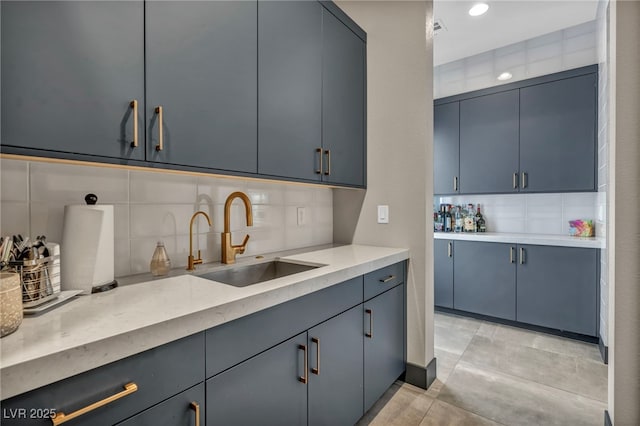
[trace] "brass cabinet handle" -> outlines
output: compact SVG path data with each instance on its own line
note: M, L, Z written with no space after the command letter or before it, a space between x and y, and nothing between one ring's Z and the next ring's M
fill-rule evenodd
M510 263L514 263L514 247L510 247Z
M452 242L448 242L448 257L452 257Z
M528 178L528 174L526 172L522 172L521 174L522 176L521 180L522 188L526 188L528 184L527 179Z
M299 350L303 350L304 354L304 375L302 376L298 376L298 380L304 384L307 384L308 378L308 363L307 350L307 346L301 344L297 346Z
M163 140L163 106L159 106L155 108L155 112L158 116L158 143L155 148L156 151L162 151L164 147Z
M389 275L388 277L384 279L382 279L378 280L382 283L386 283L394 279L395 279L395 275Z
M124 385L124 390L118 393L108 397L102 400L89 405L70 414L66 415L62 412L56 412L55 416L51 419L54 426L62 424L77 417L81 416L100 407L104 406L135 392L138 390L138 386L134 383L128 383Z
M365 336L369 338L372 338L373 330L373 313L371 309L366 309L365 311L368 315L369 313L369 333L365 332Z
M195 401L190 403L190 408L194 410L195 414L195 426L200 426L200 405L196 402Z
M525 252L524 248L521 247L520 250L520 264L524 264L526 262L525 257Z
M130 106L133 110L132 115L133 113L133 140L130 145L132 148L136 148L138 145L138 101L134 99L130 102Z
M320 371L320 342L319 338L312 337L311 341L316 344L316 367L311 369L311 372L314 374L319 375Z
M322 156L323 158L323 153L322 148L318 148L314 151L317 153L318 153L319 161L319 168L315 170L315 173L318 174L322 174L323 165Z
M331 151L329 150L325 150L325 155L327 155L327 171L324 172L325 175L330 175L331 173Z
M516 172L514 173L513 174L513 180L512 178L513 185L513 189L517 189L518 187L518 173Z
M458 190L458 177L456 176L454 176L454 192L457 192Z

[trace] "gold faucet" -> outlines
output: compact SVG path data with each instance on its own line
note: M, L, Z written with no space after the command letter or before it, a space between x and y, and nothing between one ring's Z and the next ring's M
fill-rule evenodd
M200 264L203 262L201 258L201 253L198 249L198 257L196 260L193 255L193 226L195 218L200 214L204 215L208 222L209 226L212 226L211 220L207 214L203 211L198 211L194 213L190 221L189 234L190 238L189 243L189 248L188 265L187 270L191 271L195 269L195 265Z
M250 236L246 235L242 244L240 245L233 245L230 229L230 216L231 204L235 198L239 198L244 202L245 208L247 226L253 226L252 206L247 195L241 192L234 192L229 195L225 202L224 221L224 231L221 235L221 250L222 254L221 258L221 262L227 264L231 264L235 263L235 258L238 253L243 254Z

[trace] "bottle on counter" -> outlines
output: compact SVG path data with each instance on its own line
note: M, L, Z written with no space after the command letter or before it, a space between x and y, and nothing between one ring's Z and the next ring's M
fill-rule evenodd
M480 204L477 205L476 222L476 231L479 232L486 232L486 223L484 218L481 212Z
M446 207L444 218L444 231L447 232L452 232L453 229L452 224L451 206L446 204L445 209Z
M163 242L159 241L153 254L150 264L150 272L155 276L162 276L168 274L171 268L171 263L167 253L164 246Z
M475 211L472 204L468 204L465 214L464 221L464 232L475 232L476 230L475 215Z
M458 233L463 231L464 225L463 217L462 208L461 206L456 206L455 209L455 216L454 214L455 222L454 231Z

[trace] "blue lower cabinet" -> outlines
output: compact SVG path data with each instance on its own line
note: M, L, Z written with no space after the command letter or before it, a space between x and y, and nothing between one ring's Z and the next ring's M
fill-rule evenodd
M338 426L342 425L349 426L355 424L363 414L363 362L362 305L359 305L309 330L308 335L309 382L308 393L308 420L310 426L323 425Z
M405 370L404 349L404 319L405 315L404 294L404 285L400 285L364 303L364 394L365 411L371 407Z
M207 407L206 424L211 426L220 425L230 426L235 425L272 425L276 426L287 425L307 425L307 389L309 378L307 357L309 350L306 331L210 379L206 383L206 403Z
M181 393L118 424L117 426L195 426L204 423L206 409L205 402L205 385L202 383Z

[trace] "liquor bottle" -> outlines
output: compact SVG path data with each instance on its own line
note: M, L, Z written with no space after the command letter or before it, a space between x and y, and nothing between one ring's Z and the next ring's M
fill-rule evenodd
M456 206L455 211L455 222L454 231L457 232L462 232L464 227L463 219L462 208L461 206Z
M475 212L472 204L468 204L467 209L464 220L464 231L467 232L475 232L476 230L475 217Z
M476 231L479 232L486 232L486 223L481 212L480 205L479 203L477 207L476 220Z
M453 228L452 227L452 216L450 210L451 206L447 204L446 208L445 217L444 228L445 232L452 232Z

